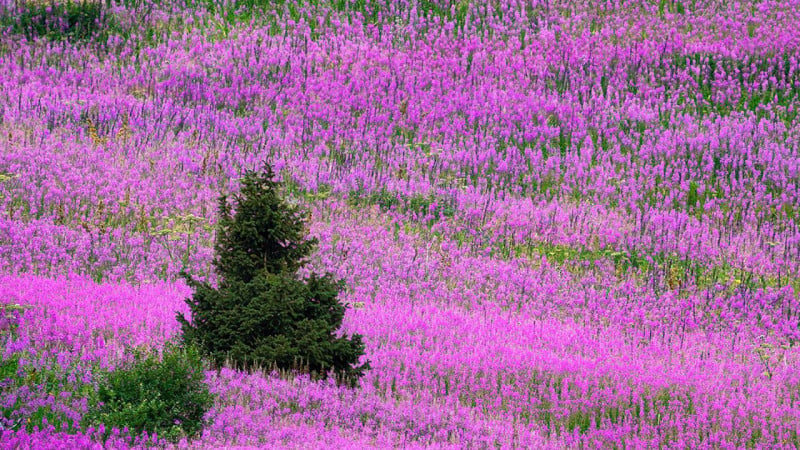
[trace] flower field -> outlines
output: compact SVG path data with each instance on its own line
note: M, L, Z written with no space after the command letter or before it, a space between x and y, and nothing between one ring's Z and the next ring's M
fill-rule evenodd
M0 448L103 448L156 445L196 448L795 448L800 446L800 37L800 0L781 1L351 0L224 1L136 0L95 4L99 13L88 32L67 21L37 36L18 25L37 4L1 0L0 10ZM175 312L185 313L190 289L178 275L182 269L212 281L217 197L237 191L242 174L267 160L279 174L288 200L310 211L310 232L320 243L307 269L332 273L346 282L344 332L363 334L371 367L355 389L299 376L209 370L205 377L216 399L201 436L171 444L150 436L129 437L81 425L98 371L114 369L136 348L157 352L180 331Z

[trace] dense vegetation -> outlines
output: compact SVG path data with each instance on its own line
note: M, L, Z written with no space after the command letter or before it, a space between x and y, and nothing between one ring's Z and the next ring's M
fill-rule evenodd
M237 285L236 297L250 299L283 285L299 304L312 297L314 273L323 274L321 292L341 303L324 338L360 335L370 367L351 387L305 373L242 371L234 363L203 372L213 404L195 429L173 432L177 445L212 448L243 446L331 447L670 448L795 448L800 446L800 118L800 2L792 1L524 1L421 0L147 1L65 3L57 0L45 8L38 1L0 1L0 391L0 446L30 447L152 444L155 439L108 417L108 427L92 420L101 383L109 372L131 369L137 350L156 364L166 344L182 334L175 311L190 320L193 312L185 300ZM306 236L318 244L298 251L308 262L232 283L225 280L228 263L216 258L219 226L237 215L218 216L219 193L235 200L246 186L243 175L267 160L275 170L276 195L308 212ZM263 360L280 359L265 347ZM187 269L195 284L180 278Z

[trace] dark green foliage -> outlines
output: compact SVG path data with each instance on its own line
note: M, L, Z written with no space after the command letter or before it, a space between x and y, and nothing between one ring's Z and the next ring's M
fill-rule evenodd
M232 214L232 207L224 196L220 201L220 219L217 235L215 267L218 277L218 288L186 277L195 294L187 301L192 313L191 323L182 315L177 315L182 327L184 341L202 349L218 367L226 363L236 368L248 370L259 369L304 370L321 379L332 371L342 381L353 383L369 368L368 363L356 366L365 349L361 335L336 337L335 333L341 326L345 310L337 297L342 285L329 274L321 276L313 273L308 279L299 279L296 274L316 244L316 240L305 238L305 217L298 208L287 204L281 197L271 169L267 164L262 172L246 172L241 193L234 196L236 212Z
M248 283L259 273L294 272L303 265L305 259L311 252L317 243L316 239L305 238L305 218L298 207L289 205L283 201L277 189L279 185L274 179L274 173L268 165L262 173L249 172L244 180L241 192L233 197L237 208L235 218L231 211L232 206L226 196L220 197L219 208L220 219L217 232L215 268L223 283L237 280Z
M298 280L287 272L277 274L267 273L257 275L248 283L236 280L225 284L225 289L215 289L207 284L189 280L196 293L189 303L193 313L191 325L183 321L184 339L188 342L199 343L218 367L227 361L235 367L245 369L277 367L281 369L302 369L322 377L330 370L346 376L360 376L366 367L352 368L364 351L361 336L355 335L350 339L332 336L332 332L339 327L344 316L344 306L337 301L338 285L329 275L321 277L313 275L307 280Z
M181 348L174 345L166 345L161 358L151 354L137 355L132 363L101 375L96 404L84 418L85 424L104 424L108 434L114 426L122 431L127 427L131 434L138 435L145 431L151 434L157 433L160 439L176 441L184 436L191 437L198 433L203 425L203 417L213 403L213 397L204 381L204 365L199 352L191 347Z
M109 24L111 19L105 13L102 2L93 0L71 1L52 0L47 2L32 1L23 3L19 10L2 12L0 16L0 27L9 28L12 33L24 35L29 39L36 37L43 37L53 40L87 40L93 38Z

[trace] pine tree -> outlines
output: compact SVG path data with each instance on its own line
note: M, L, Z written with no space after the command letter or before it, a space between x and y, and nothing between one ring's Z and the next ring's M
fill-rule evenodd
M316 239L306 237L306 215L299 207L290 205L279 195L280 183L276 182L271 167L266 163L262 172L248 171L244 176L241 192L233 196L233 204L224 196L220 198L214 266L218 279L217 288L184 275L195 294L186 300L191 310L191 322L180 313L177 318L181 324L184 342L198 346L217 367L227 363L235 368L249 370L257 368L307 371L317 378L324 378L331 370L342 381L353 383L369 368L369 362L357 366L365 348L361 335L336 337L336 333L342 324L345 308L337 299L343 284L328 274L312 274L306 279L299 278L296 271L305 265L310 254L316 247Z

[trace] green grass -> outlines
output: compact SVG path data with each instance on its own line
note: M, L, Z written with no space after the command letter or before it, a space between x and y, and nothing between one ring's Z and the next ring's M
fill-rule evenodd
M16 380L18 376L19 366L19 355L13 354L7 359L0 359L0 385L5 385L5 383L12 383Z

